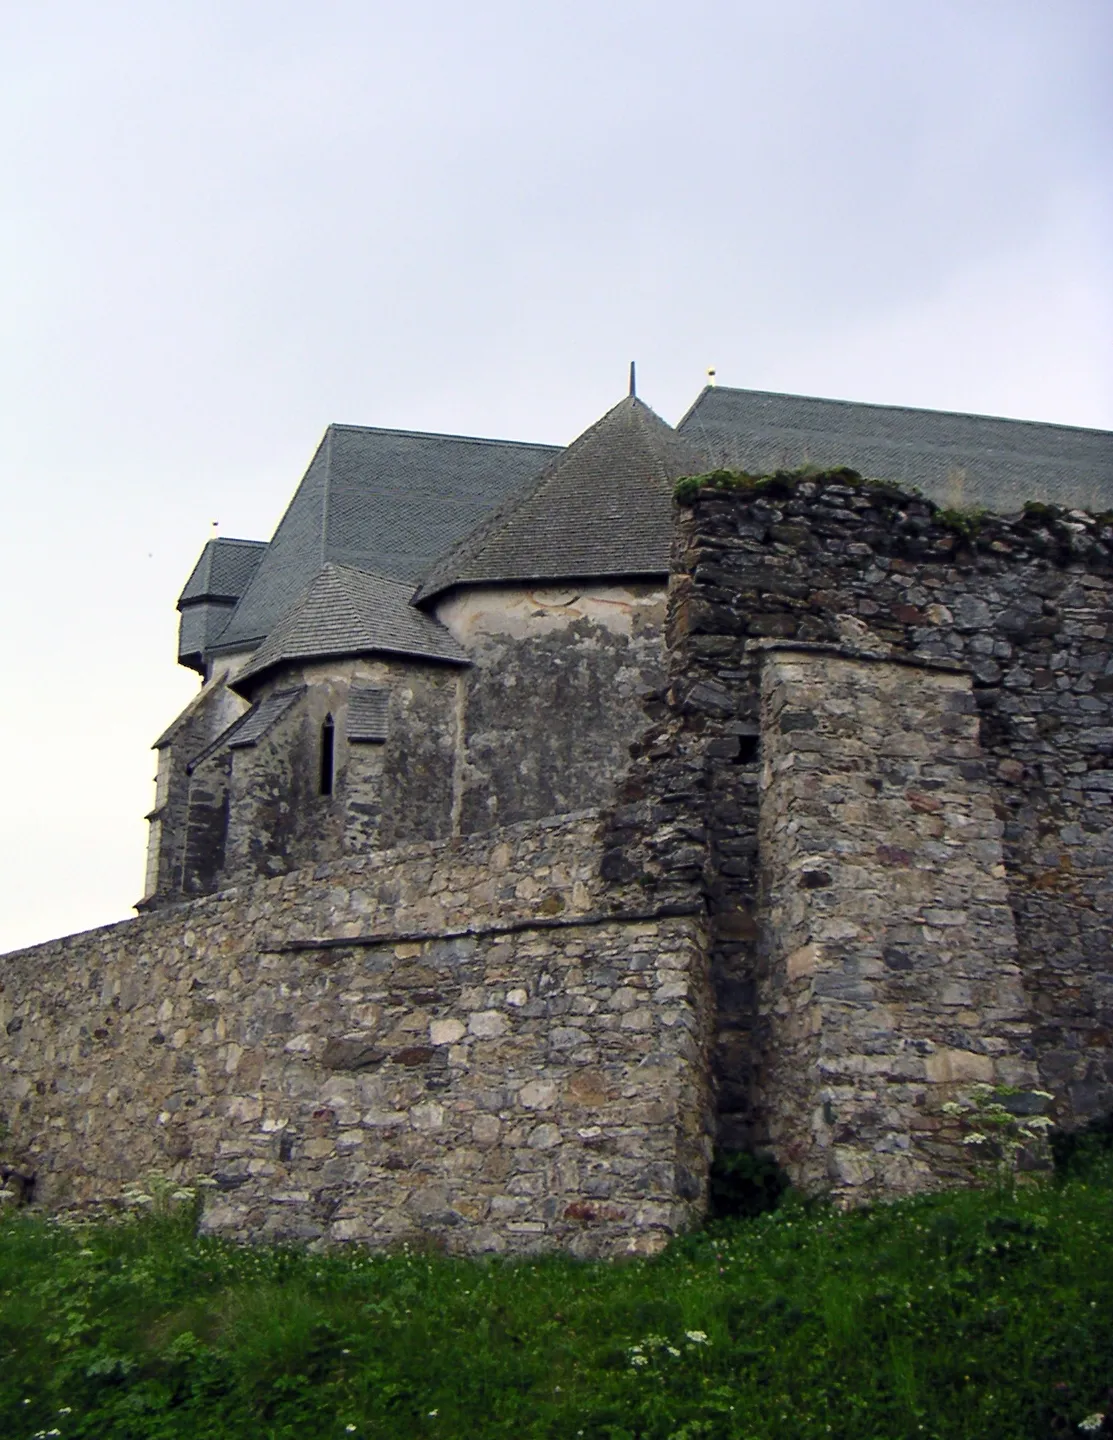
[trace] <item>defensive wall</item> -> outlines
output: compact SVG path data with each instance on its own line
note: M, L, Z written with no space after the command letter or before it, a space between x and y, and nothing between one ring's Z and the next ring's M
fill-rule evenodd
M46 1204L106 1195L153 1169L217 1178L205 1224L228 1234L394 1242L420 1232L459 1250L650 1250L702 1212L712 1143L770 1146L798 1182L848 1201L930 1188L970 1175L971 1158L943 1105L977 1081L1014 1087L1022 1109L1050 1090L1056 1119L1074 1125L1113 1105L1113 714L1113 527L1107 518L1035 507L1011 518L948 515L918 497L837 474L751 485L725 479L688 487L680 511L667 621L667 681L646 698L646 726L603 809L333 860L4 958L1 1071L3 1116Z
M230 1236L399 1243L421 1237L466 1251L512 1251L558 1244L579 1253L654 1249L701 1212L710 1148L706 950L696 897L647 907L643 895L599 881L594 813L507 827L492 837L417 845L306 869L4 957L0 1012L5 1031L1 1084L11 1149L48 1207L108 1198L153 1172L183 1179L203 1173L216 1179L204 1224Z
M718 1138L729 1145L774 1145L792 1172L815 1180L818 1151L824 1151L830 1185L888 1189L905 1162L866 1159L898 1146L937 1176L957 1173L936 1086L981 1080L1050 1090L1056 1120L1073 1126L1113 1106L1113 596L1112 518L1033 505L1014 517L950 514L914 495L837 474L752 485L723 476L682 496L668 623L669 681L623 786L604 847L605 872L647 889L701 874L712 930ZM888 1109L905 1085L902 1124Z

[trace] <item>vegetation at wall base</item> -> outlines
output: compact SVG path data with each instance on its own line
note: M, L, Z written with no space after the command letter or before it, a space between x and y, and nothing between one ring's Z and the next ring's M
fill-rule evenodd
M1113 1340L1113 1158L1098 1137L1073 1151L1062 1177L1020 1187L954 1192L843 1214L786 1197L777 1209L754 1218L716 1221L651 1260L588 1264L563 1257L489 1263L411 1251L380 1257L353 1248L318 1254L290 1247L243 1247L199 1237L185 1214L76 1226L11 1212L0 1223L0 1427L10 1439L95 1437L99 1440L255 1440L442 1437L572 1440L1034 1440L1113 1432ZM761 1165L740 1178L765 1186Z

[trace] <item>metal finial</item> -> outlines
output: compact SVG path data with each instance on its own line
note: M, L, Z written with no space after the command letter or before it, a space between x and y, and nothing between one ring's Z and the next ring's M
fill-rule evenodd
M629 393L630 397L636 397L636 364L631 360L629 372Z
M715 386L716 382L716 369L710 366L707 370L708 384L711 386Z

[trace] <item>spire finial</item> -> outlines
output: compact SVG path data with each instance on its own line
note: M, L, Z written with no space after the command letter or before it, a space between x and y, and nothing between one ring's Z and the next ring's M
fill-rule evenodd
M709 367L706 372L708 379L708 384L713 387L716 383L717 372L715 367Z
M629 369L629 397L636 397L636 364L632 359Z

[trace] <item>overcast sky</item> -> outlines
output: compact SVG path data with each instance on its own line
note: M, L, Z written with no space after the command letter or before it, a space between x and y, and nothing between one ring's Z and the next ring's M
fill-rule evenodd
M623 395L629 358L637 358L642 397L675 422L714 365L723 384L1113 427L1113 0L563 0L559 3L201 0L0 0L0 481L3 487L0 742L0 950L124 917L140 894L155 739L197 686L175 663L176 597L215 519L223 534L267 538L330 420L565 443Z

